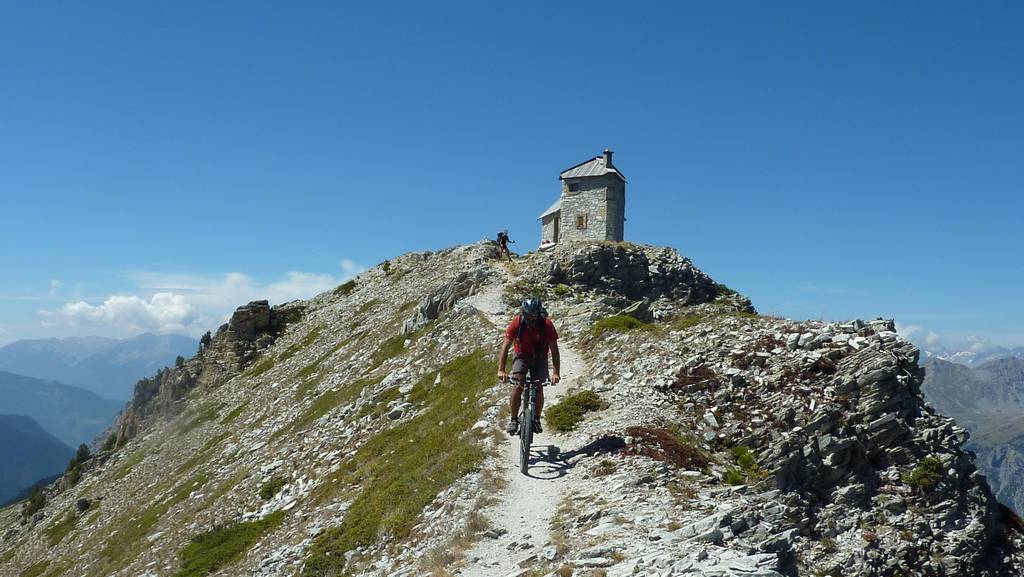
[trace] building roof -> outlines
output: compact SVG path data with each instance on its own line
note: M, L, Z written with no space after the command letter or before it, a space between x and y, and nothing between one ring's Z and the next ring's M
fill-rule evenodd
M605 156L598 156L579 164L569 168L560 174L560 179L575 178L593 176L602 176L608 174L615 174L625 182L625 176L612 165L605 166Z
M560 211L561 200L559 199L552 205L543 213L538 217L538 220L542 219L547 216Z

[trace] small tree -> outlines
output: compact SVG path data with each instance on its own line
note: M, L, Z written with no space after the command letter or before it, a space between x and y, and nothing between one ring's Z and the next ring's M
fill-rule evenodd
M208 331L204 334L203 334L200 340L200 344L199 351L202 352L211 345L212 341L212 337L210 331Z
M185 361L184 357L180 355L178 355L175 360L175 367L179 368L183 366Z
M39 486L33 488L31 495L22 512L22 515L27 518L33 515L44 507L46 503L45 495Z
M74 460L77 464L81 464L87 461L91 456L91 454L88 446L83 443L78 448Z

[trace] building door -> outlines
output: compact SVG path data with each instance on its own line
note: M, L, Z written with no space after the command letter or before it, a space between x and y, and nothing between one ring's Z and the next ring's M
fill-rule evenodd
M559 229L560 217L556 216L554 219L554 227L553 242L559 242Z

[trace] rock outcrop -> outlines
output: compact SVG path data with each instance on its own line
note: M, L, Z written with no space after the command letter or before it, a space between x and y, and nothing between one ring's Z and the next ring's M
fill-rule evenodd
M196 387L213 387L229 379L251 364L258 354L270 346L288 323L300 318L304 307L294 303L271 308L266 300L251 302L236 309L229 321L220 327L208 346L204 346L197 356L178 366L165 368L152 377L139 380L136 385L133 398L119 416L115 429L119 446L134 437L148 420L156 416L169 417L180 412L182 403Z
M669 248L642 247L625 243L573 243L559 246L544 255L548 256L547 282L551 284L568 284L624 297L631 300L667 298L689 305L713 301L719 295L715 284L708 276L692 265L691 261Z

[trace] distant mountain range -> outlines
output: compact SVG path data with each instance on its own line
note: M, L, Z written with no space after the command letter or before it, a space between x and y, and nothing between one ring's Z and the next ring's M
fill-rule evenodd
M992 359L972 367L950 362L934 357L925 361L926 376L922 389L929 404L941 413L952 417L972 434L967 447L977 453L976 465L988 478L993 490L1000 501L1024 513L1024 358L1010 357Z
M1024 347L1018 347L1010 348L997 345L989 345L978 342L968 343L961 347L948 347L942 346L922 347L922 356L926 359L936 359L956 363L970 367L974 367L995 360L1009 358L1024 358Z
M51 434L67 445L75 448L80 443L89 443L113 424L114 417L124 404L119 401L103 398L88 390L59 383L0 371L0 411L6 414L24 415L31 418Z
M0 370L40 379L55 380L65 384L83 388L110 399L125 401L131 398L137 380L167 366L172 366L177 356L191 357L197 350L198 340L179 335L155 335L149 333L126 339L115 339L99 337L83 337L19 340L0 348Z
M48 433L32 418L20 415L0 414L0 503L5 503L41 479L62 472L75 452L70 447Z

